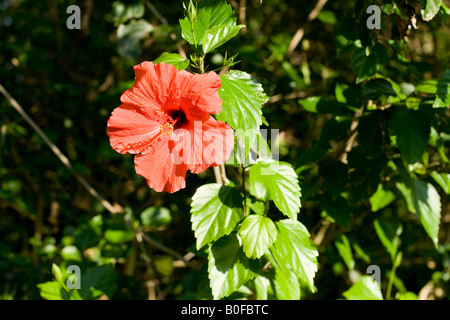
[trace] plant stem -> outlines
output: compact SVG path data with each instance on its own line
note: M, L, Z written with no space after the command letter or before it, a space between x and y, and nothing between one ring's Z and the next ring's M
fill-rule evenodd
M401 264L402 256L402 252L400 251L396 256L395 260L394 261L393 267L390 274L389 281L386 293L386 300L390 300L392 288L396 270L399 265Z
M248 216L247 215L246 197L245 182L245 169L243 164L241 164L242 174L242 183L243 199L244 217Z

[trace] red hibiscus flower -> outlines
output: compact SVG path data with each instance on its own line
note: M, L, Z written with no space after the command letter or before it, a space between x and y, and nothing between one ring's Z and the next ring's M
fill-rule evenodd
M221 121L216 120L209 114L218 113L222 110L222 101L217 93L221 85L219 76L214 72L198 75L194 75L186 71L179 71L171 65L163 63L144 62L134 67L136 79L131 89L126 90L121 97L122 104L113 111L107 125L107 132L112 148L120 153L136 154L135 163L136 172L146 178L148 186L159 192L166 191L172 193L184 188L186 172L199 173L210 167L225 163L233 148L233 131L228 125Z

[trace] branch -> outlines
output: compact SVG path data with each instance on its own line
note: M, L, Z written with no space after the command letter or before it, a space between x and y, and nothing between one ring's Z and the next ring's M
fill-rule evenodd
M63 164L75 177L89 193L101 203L106 210L112 214L120 213L124 210L119 206L114 206L104 198L81 176L76 172L74 170L69 160L51 140L47 136L35 122L28 115L19 104L0 83L0 91L12 106L37 133L44 141ZM182 255L160 243L136 229L124 218L125 223L136 233L137 238L138 234L148 243L162 251L163 251L177 259L184 261L186 265L192 268L196 268L196 266L185 260Z

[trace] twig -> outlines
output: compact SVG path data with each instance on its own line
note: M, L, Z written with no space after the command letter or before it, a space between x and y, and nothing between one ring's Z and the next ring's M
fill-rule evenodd
M185 265L189 267L194 269L198 269L196 265L195 265L189 261L186 260L181 254L174 250L170 248L163 245L142 232L134 227L127 219L123 219L129 228L133 230L136 234L137 236L142 237L142 239L151 245L168 254L179 260L183 261Z
M157 9L150 1L146 1L145 3L147 6L152 12L161 22L163 25L167 25L168 23L167 19L163 16L161 14Z
M239 23L241 24L246 25L246 0L240 0L239 11ZM244 28L244 33L246 29L247 28Z
M86 189L89 193L101 203L109 212L113 214L117 213L121 211L112 205L98 193L95 189L90 186L86 180L75 172L69 160L60 150L47 136L40 128L28 115L23 109L20 105L9 93L0 83L0 91L5 97L8 101L24 119L38 134L50 148L53 152L63 164L76 178Z
M122 212L124 210L119 206L114 206L99 194L84 178L74 171L72 166L69 160L60 150L47 136L33 120L28 115L19 104L0 83L0 91L13 107L38 134L44 141L63 164L75 177L91 195L99 201L108 212L114 214ZM192 268L196 268L196 266L191 263L184 260L183 256L174 250L160 243L136 229L124 218L125 223L129 225L129 227L135 231L136 235L139 233L146 242L162 251L163 251L177 259L184 261L186 265Z
M315 7L314 8L310 13L307 18L307 21L303 26L299 28L292 38L288 48L287 55L291 55L303 38L305 31L306 27L308 26L311 21L315 20L322 9L327 2L329 0L318 0Z

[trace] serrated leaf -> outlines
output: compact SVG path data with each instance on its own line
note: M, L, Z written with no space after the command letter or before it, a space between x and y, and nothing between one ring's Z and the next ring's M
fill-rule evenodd
M426 117L420 111L407 109L400 109L395 111L388 124L388 130L391 136L396 136L397 145L402 155L407 162L412 164L418 162L421 158L426 149L430 133L430 126Z
M299 300L301 297L301 287L299 281L296 276L295 273L291 271L289 275L287 275L279 270L275 270L275 276L273 281L275 293L278 300Z
M229 124L232 128L236 130L236 134L241 140L246 141L245 136L250 140L245 144L247 153L251 144L252 146L259 132L260 125L262 124L262 116L261 105L267 101L267 97L264 92L262 85L248 74L241 71L229 71L224 75L220 76L221 80L221 87L219 90L219 96L222 100L222 111L218 114L216 118Z
M205 32L204 37L202 42L203 50L205 54L210 52L219 47L237 35L239 31L245 25L218 25L220 26L215 26Z
M235 188L218 184L207 184L198 188L192 199L191 208L191 219L192 225L197 241L197 249L199 249L204 245L218 239L224 235L228 234L234 229L238 222L242 220L244 214L243 209L243 198L240 191Z
M209 30L216 26L231 26L236 25L236 19L233 8L226 1L223 0L219 1L203 1L197 4L197 14L192 25L188 17L179 20L182 32L182 37L191 44L203 45L205 33ZM193 28L194 32L191 32Z
M113 266L109 264L95 267L91 269L87 272L81 275L81 289L77 289L80 296L84 299L96 299L105 294L109 297L111 297L117 289L117 285L116 281L117 275L115 270Z
M68 300L70 296L69 293L62 286L58 281L50 281L52 282L47 282L39 284L37 286L39 290L40 294L44 299L51 300Z
M314 291L314 278L318 268L317 265L317 259L318 253L315 247L312 246L310 242L310 236L305 226L299 222L288 219L277 221L276 225L278 232L277 238L270 252L273 258L273 264L288 276L292 270L301 282L309 287L311 291Z
M301 194L300 187L298 183L298 178L294 170L290 164L271 160L263 160L253 165L250 170L250 193L256 197L263 200L273 200L278 209L293 220L297 220L297 214L300 210L301 204L300 200Z
M412 201L417 214L419 215L420 221L436 247L438 243L438 237L441 214L441 207L440 196L432 184L418 180L414 180L411 192Z
M165 52L164 53L160 55L157 59L153 61L154 64L161 63L165 63L169 64L173 66L179 71L186 69L189 65L189 59L185 59L180 55L175 53L171 53Z
M255 288L256 296L258 300L267 300L271 284L269 279L266 277L262 275L259 274L253 279Z
M206 11L202 11L193 22L192 25L188 18L180 19L179 21L181 28L182 34L181 32L182 37L192 45L201 45L205 32L209 29L209 25L211 17L210 16L210 12ZM193 28L194 32L191 32Z
M259 266L258 261L249 259L247 258L242 250L241 244L237 234L233 233L216 241L210 248L208 260L208 270L211 287L214 299L218 299L229 296L229 295L237 290L249 280L256 276Z
M433 19L434 17L439 11L441 4L442 0L426 0L425 6L424 9L421 10L422 18L425 21L429 21Z
M344 297L348 300L384 300L380 289L378 285L372 277L365 275L360 278L356 283L352 285L352 287L343 293Z
M239 230L242 240L243 245L243 249L245 253L248 258L260 258L273 243L275 240L277 235L277 231L275 225L271 219L260 215L250 215L243 221Z

